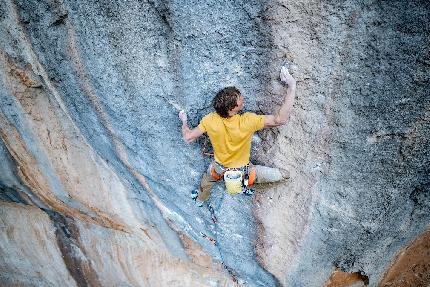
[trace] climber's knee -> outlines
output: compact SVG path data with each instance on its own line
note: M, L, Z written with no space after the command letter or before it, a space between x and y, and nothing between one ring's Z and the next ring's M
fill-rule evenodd
M286 180L290 178L290 174L289 170L288 170L281 168L279 169L283 179Z

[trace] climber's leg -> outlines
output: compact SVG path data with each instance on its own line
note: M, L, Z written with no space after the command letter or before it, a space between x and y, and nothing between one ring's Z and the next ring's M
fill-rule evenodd
M268 183L281 181L290 178L289 171L284 169L274 168L269 167L260 165L255 165L256 171L256 178L255 183Z
M211 175L211 171L212 165L209 165L208 169L207 170L203 175L200 184L200 189L198 195L197 200L203 202L207 200L210 196L211 190L216 181Z

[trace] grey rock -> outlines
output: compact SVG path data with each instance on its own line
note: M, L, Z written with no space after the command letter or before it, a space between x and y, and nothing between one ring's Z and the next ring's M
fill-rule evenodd
M322 286L336 266L347 272L360 272L369 277L369 286L376 286L398 251L425 230L430 221L430 156L429 23L430 7L426 1L293 2L271 1L137 1L65 1L5 0L0 3L0 52L2 57L0 75L0 137L0 199L30 204L49 210L43 200L22 182L17 155L6 132L6 123L16 130L39 168L64 204L93 216L83 203L68 198L64 185L30 127L30 121L17 97L27 93L45 93L53 105L64 112L85 142L121 180L128 189L130 202L135 203L136 213L158 230L171 254L187 261L187 256L178 234L182 232L194 240L216 261L223 262L233 275L250 286ZM281 102L284 89L277 81L278 69L285 62L289 63L298 82L298 94L291 122L285 127L259 133L253 152L253 162L288 168L292 174L291 185L276 188L264 187L268 193L282 189L296 195L291 206L283 206L283 201L272 210L263 211L261 217L288 208L299 218L281 218L288 224L309 218L308 224L299 223L293 231L306 230L299 236L292 233L279 245L282 249L287 242L297 242L297 252L264 257L255 250L255 241L262 240L254 212L256 201L244 196L229 197L218 184L210 200L220 221L214 226L206 209L191 208L190 191L197 187L201 175L210 161L201 154L202 143L187 145L181 141L180 124L177 118L178 109L185 109L193 126L211 109L210 102L214 94L225 85L236 85L246 97L246 110L271 114ZM29 86L23 92L10 84L11 66L28 74ZM216 247L200 236L200 232L212 235L219 242ZM266 228L266 235L290 229L280 225L272 229ZM151 191L141 184L135 174L144 175ZM172 215L168 220L157 204L163 204ZM286 264L275 268L269 264L272 259Z

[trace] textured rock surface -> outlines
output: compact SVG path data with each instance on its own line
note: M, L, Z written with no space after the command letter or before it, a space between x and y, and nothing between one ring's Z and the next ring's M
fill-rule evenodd
M404 249L399 252L394 263L385 275L383 280L380 282L379 286L383 287L392 286L426 286L430 280L430 230L428 230L420 236Z
M1 0L0 5L0 189L2 228L15 233L2 233L0 267L2 284L57 285L59 280L73 286L232 286L236 280L249 286L323 286L335 270L362 275L371 287L379 284L399 251L424 231L430 221L430 94L429 85L430 7L427 1L325 1L137 1ZM181 141L177 109L186 108L193 126L210 110L210 101L217 90L226 85L237 85L246 97L247 110L270 114L282 100L285 89L277 79L279 65L289 63L298 83L298 95L292 120L287 126L260 132L260 145L254 147L253 162L288 168L292 174L290 182L260 187L254 198L227 196L218 184L211 199L219 222L213 225L207 208L195 208L189 196L209 160L201 154L205 142L188 146ZM200 232L216 239L218 244L213 246ZM48 272L46 265L58 270L58 277ZM22 238L22 226L27 226L30 235ZM28 254L29 246L34 246L36 253Z
M56 242L55 229L47 214L34 207L26 207L18 204L2 202L0 206L0 224L1 231L0 250L2 257L0 264L0 281L2 286L77 286L67 269L60 250Z

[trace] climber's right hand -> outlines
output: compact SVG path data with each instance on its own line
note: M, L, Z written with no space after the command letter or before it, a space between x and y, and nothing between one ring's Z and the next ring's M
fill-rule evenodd
M182 122L185 123L187 122L187 115L185 111L183 110L182 109L179 113L179 117Z
M280 77L281 81L285 83L290 86L295 85L296 83L296 81L289 72L287 68L284 66L282 66L281 69L280 73Z

